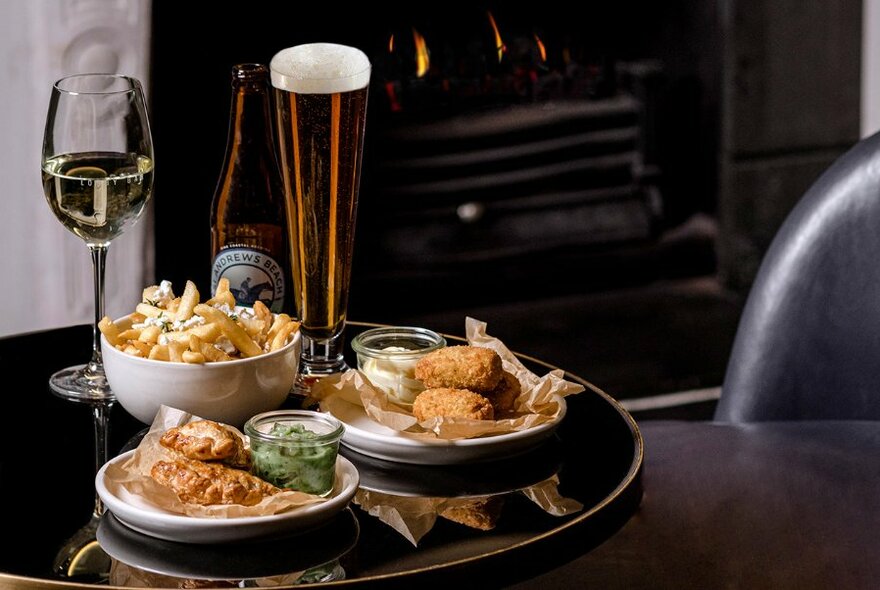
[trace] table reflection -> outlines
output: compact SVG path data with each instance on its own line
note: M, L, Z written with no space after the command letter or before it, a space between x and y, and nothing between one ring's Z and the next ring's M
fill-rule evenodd
M507 501L510 496L519 495L531 500L531 508L537 507L549 515L560 516L578 513L584 506L574 499L563 497L558 490L558 472L562 464L562 444L554 437L530 451L519 456L477 464L450 466L430 466L396 463L367 456L345 448L342 452L357 468L361 476L360 486L353 500L360 509L390 526L416 547L441 518L478 531L494 530L505 511L530 509L526 504Z
M102 518L97 534L100 544L112 559L109 582L113 585L136 587L177 587L270 586L323 582L346 578L345 570L340 561L356 544L359 534L358 522L351 509L347 508L324 525L301 534L249 543L227 544L188 544L163 540L141 534L125 526L109 512Z

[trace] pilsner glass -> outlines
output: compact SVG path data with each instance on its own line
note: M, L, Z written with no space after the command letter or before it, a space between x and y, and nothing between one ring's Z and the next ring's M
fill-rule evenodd
M336 44L316 43L287 48L277 53L270 62L271 78L275 91L280 159L287 203L288 237L290 244L293 290L297 315L302 324L302 359L297 388L304 392L315 379L347 369L342 353L363 146L367 98L371 67L367 56L358 49Z

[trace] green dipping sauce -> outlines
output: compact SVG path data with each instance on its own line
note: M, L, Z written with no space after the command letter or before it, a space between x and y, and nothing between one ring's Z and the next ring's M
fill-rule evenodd
M285 440L271 443L252 439L251 444L254 466L254 474L278 487L297 490L313 494L322 495L331 491L334 483L335 467L339 441L316 441L322 437L299 424L288 425L276 422L266 434L290 440Z

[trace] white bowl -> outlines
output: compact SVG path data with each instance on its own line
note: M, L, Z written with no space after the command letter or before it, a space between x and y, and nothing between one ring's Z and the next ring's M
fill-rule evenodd
M115 348L101 335L104 367L109 385L122 407L137 419L147 424L151 424L161 405L169 406L209 419L240 427L252 416L262 412L278 409L285 401L292 387L300 362L301 338L298 331L293 340L280 349L254 357L237 360L199 364L191 364L153 360L127 354ZM128 316L114 322L122 329L129 327L132 319Z

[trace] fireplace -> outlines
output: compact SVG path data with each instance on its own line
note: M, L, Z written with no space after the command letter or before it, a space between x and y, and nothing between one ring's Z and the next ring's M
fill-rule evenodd
M713 109L699 102L711 100L681 82L683 75L663 64L666 50L648 47L642 21L632 21L622 9L605 8L596 21L566 23L564 10L542 16L529 10L459 8L440 19L397 15L383 44L374 49L368 174L360 207L352 313L375 311L377 299L389 311L405 313L514 302L523 303L558 296L649 282L668 275L713 273L715 253L704 232L689 238L692 243L671 258L659 239L665 231L697 213L712 211L711 191L698 185L713 177L713 171L674 177L699 141L697 120ZM609 24L627 37L602 31Z

